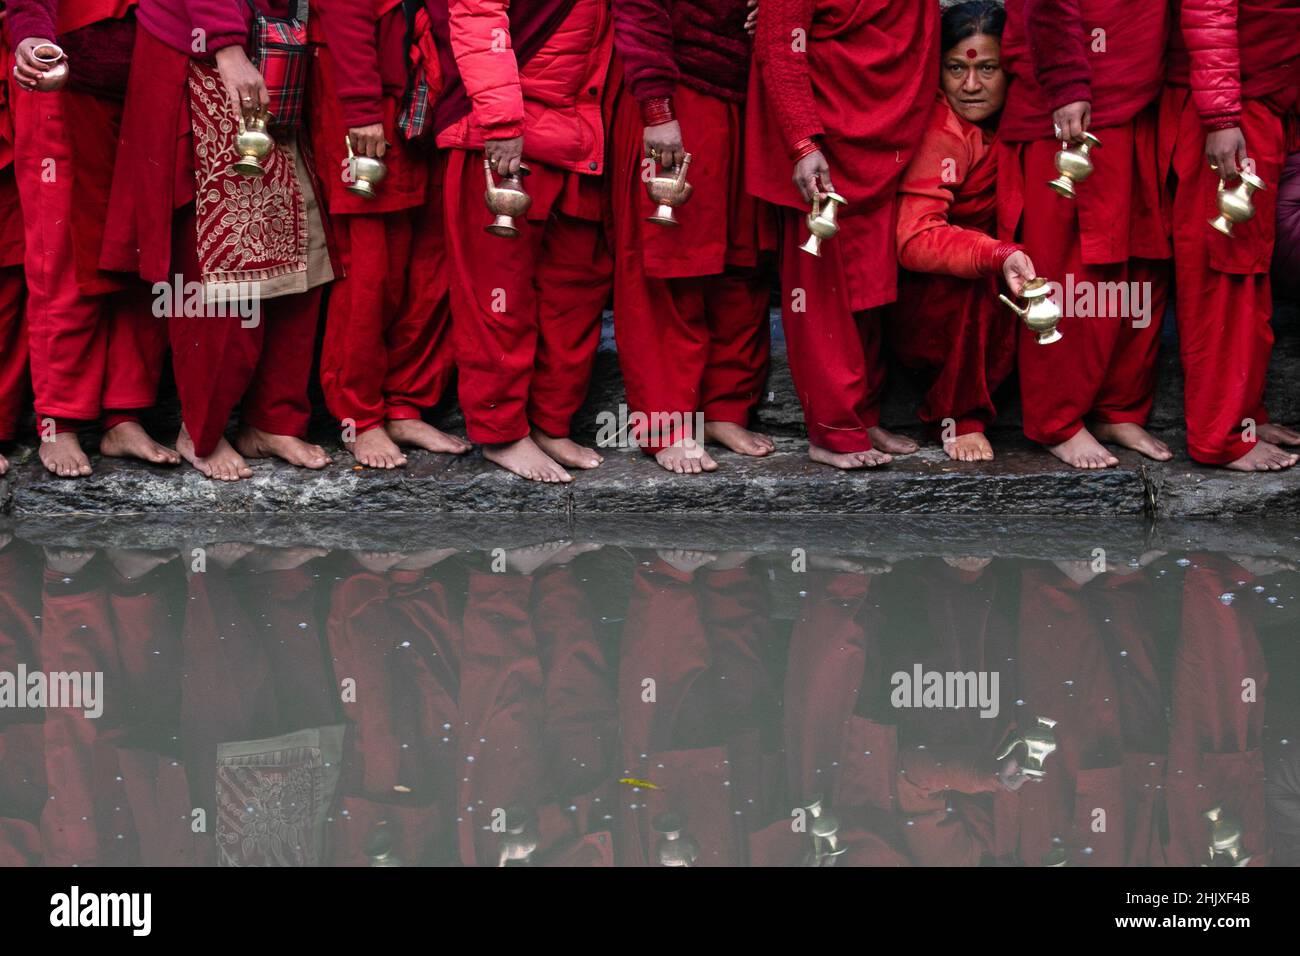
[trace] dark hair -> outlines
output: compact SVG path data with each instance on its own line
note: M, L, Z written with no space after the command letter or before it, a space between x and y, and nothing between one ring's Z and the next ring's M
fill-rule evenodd
M981 34L1000 38L1005 24L1006 14L1003 5L995 0L967 0L948 7L943 13L941 19L941 52L946 52L962 41Z

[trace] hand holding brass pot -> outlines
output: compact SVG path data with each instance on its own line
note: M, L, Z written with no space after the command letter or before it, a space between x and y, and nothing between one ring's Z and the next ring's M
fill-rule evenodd
M238 121L238 132L235 145L240 158L234 163L232 168L243 176L260 177L266 172L262 162L276 145L268 130L272 114L263 108L247 114L241 114Z
M42 66L44 73L40 80L36 81L36 89L41 92L48 92L58 89L63 86L68 74L69 69L65 52L61 47L52 43L46 43L35 47L32 51L33 58Z
M999 299L1005 304L1020 315L1026 326L1038 335L1038 345L1047 345L1058 341L1063 337L1057 327L1063 315L1059 306L1050 299L1051 287L1049 282L1040 276L1026 282L1021 294L1028 301L1028 305L1022 307L1004 295L999 294Z
M495 217L494 222L484 228L491 235L509 238L518 237L519 231L514 220L527 212L531 205L531 197L523 190L522 177L529 174L528 167L521 165L518 172L505 177L498 186L494 181L491 161L484 157L484 166L487 185L485 198L488 209Z
M1075 185L1084 181L1092 174L1094 167L1090 157L1091 149L1101 147L1100 142L1093 134L1084 132L1083 142L1075 144L1063 143L1062 149L1055 154L1055 167L1061 175L1047 184L1063 198L1076 199Z
M375 186L386 176L386 166L380 158L356 156L352 148L350 136L345 135L351 181L346 187L348 191L372 200L377 196Z
M646 188L651 201L657 204L656 212L647 218L648 222L675 227L679 224L672 210L685 204L693 192L693 186L686 181L686 175L692 158L690 153L686 153L682 163L673 171L663 170L674 174L654 176L646 181Z
M1256 191L1267 188L1264 182L1252 173L1243 170L1239 172L1239 183L1233 189L1227 189L1225 181L1220 178L1216 199L1220 215L1209 221L1210 226L1231 239L1233 226L1249 221L1255 215L1255 209L1251 198Z
M1025 749L1025 756L1020 769L1027 777L1045 777L1044 761L1057 749L1057 741L1052 729L1056 726L1056 721L1047 717L1037 716L1035 725L1024 733L1021 737L1010 740L996 756L996 760L1003 760L1009 756L1019 747L1023 745Z
M809 239L799 248L803 251L820 258L822 242L835 236L838 232L837 211L838 207L845 204L846 200L837 193L826 193L826 201L823 207L817 194L813 196L812 211L806 216L806 223L810 233Z

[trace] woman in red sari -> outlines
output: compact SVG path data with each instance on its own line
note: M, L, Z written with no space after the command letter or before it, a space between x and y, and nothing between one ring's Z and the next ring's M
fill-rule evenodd
M890 343L903 365L921 374L927 388L917 415L941 439L945 452L956 461L992 460L993 451L983 431L996 415L992 395L1014 368L1017 336L1015 315L997 304L999 275L1017 295L1025 280L1034 276L1033 262L1017 244L996 240L996 159L992 147L998 117L1006 97L1007 77L1000 63L1000 39L1006 16L1001 5L988 0L973 0L947 8L942 19L941 91L930 114L928 128L899 188L897 238L900 271L898 301L888 326Z

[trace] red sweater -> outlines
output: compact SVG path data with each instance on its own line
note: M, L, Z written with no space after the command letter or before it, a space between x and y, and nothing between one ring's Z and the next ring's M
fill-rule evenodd
M1193 100L1205 126L1211 130L1233 127L1240 124L1242 98L1270 99L1281 113L1295 104L1300 88L1300 0L1182 0L1179 27L1171 36L1169 82L1191 88Z
M21 41L32 37L52 39L102 20L122 18L137 0L43 0L8 0L5 13L11 43L15 49Z
M1008 257L1020 247L994 239L996 228L996 168L991 135L957 115L941 92L930 115L927 131L899 187L897 237L899 264L912 272L945 274L970 279L997 274Z
M1054 138L1052 113L1060 107L1079 100L1091 103L1093 129L1124 125L1158 96L1164 79L1164 56L1169 28L1169 5L1153 0L1134 3L1130 0L1006 0L1007 22L1002 41L1003 63L1014 78L999 129L1000 138L1011 143Z
M139 23L153 36L171 48L197 58L205 58L228 46L245 44L249 37L252 19L248 0L140 0L137 15ZM297 5L290 0L252 0L265 16L288 17ZM196 29L203 31L201 49L194 49Z
M400 0L317 0L311 7L313 16L309 18L309 31L312 41L328 47L332 53L333 75L345 122L349 128L381 123L385 117L381 102L384 97L400 98L405 87L407 75L405 41L406 23Z
M743 26L747 15L746 0L613 0L615 47L624 66L624 77L633 96L640 102L672 97L678 82L698 91L735 103L744 100L750 56L750 43Z

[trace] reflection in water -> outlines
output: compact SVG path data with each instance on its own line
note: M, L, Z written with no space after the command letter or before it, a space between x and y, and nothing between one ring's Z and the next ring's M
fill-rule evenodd
M1289 565L1215 553L1154 553L1099 573L1091 562L650 550L560 542L510 551L365 553L228 544L178 552L58 551L0 536L0 672L103 672L103 716L71 708L0 708L0 864L217 865L1177 865L1296 864L1300 839L1300 703L1297 576Z

